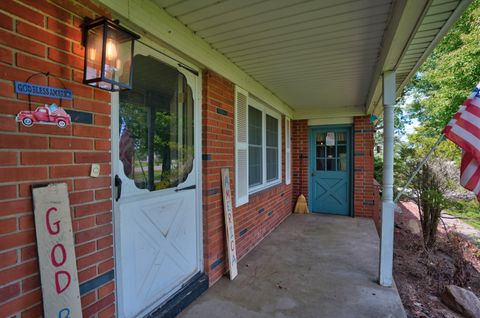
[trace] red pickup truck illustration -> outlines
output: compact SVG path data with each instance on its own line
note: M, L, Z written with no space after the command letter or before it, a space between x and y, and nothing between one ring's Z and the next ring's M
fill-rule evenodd
M64 109L60 107L55 104L50 104L52 105L48 105L37 107L36 111L21 111L16 117L16 122L21 122L24 126L29 127L36 123L56 125L61 128L65 128L67 126L71 124L71 120L70 115L66 113Z

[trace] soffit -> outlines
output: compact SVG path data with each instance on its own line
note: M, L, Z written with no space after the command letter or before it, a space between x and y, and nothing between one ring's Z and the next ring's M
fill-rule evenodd
M324 114L335 117L348 113L362 114L381 104L381 72L394 69L397 73L397 86L398 92L430 53L441 38L471 1L467 0L424 0L411 3L406 0L202 0L152 0L155 4L184 25L220 53L294 109L295 117L309 118L308 114ZM394 26L398 22L398 29Z
M414 36L406 52L398 66L396 74L397 78L397 89L401 89L406 83L423 61L431 53L432 43L436 45L436 40L440 40L438 35L443 35L442 29L451 25L447 23L461 2L464 2L463 6L466 7L470 2L454 0L434 0L428 10L420 26Z
M316 1L294 0L233 0L229 1L207 0L154 0L155 3L186 26L196 34L297 111L304 112L320 108L364 106L373 74L381 49L383 34L389 20L392 0L365 0L361 1L331 0Z

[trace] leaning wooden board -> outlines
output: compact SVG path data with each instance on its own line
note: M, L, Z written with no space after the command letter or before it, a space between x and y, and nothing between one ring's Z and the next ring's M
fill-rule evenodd
M35 223L42 290L44 311L44 317L55 318L78 318L82 316L76 260L67 185L62 183L33 188L33 196Z
M236 246L235 241L235 236L232 205L230 185L229 172L229 168L222 168L221 172L224 209L225 220L227 241L227 245L229 264L230 279L232 280L238 275L237 266Z

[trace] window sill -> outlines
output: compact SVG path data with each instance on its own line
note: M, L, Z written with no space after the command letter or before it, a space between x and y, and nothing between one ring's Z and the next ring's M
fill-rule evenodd
M282 184L282 180L279 179L279 180L272 181L263 185L256 186L249 189L249 193L247 194L251 195L256 194L263 191L274 187L278 185Z

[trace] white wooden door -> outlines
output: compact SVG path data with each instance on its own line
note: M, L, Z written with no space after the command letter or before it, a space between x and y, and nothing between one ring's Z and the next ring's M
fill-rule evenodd
M113 157L115 176L114 183L116 262L118 310L120 317L135 317L145 315L166 300L193 276L201 270L201 237L199 185L199 159L200 144L197 76L180 68L177 64L164 58L154 50L140 44L136 49L133 74L133 90L116 93L113 99Z

